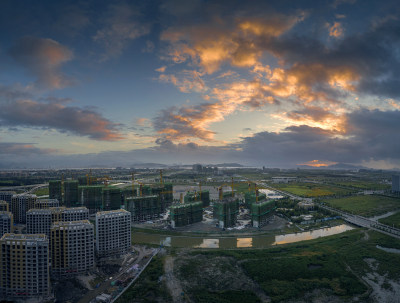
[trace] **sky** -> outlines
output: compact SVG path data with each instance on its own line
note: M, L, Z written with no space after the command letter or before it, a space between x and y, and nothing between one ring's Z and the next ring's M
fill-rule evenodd
M301 166L324 167L338 163L344 163L380 169L400 168L400 10L397 1L326 0L318 1L202 1L198 0L142 1L48 1L2 0L0 7L0 168L41 168L105 166L132 166L136 163L184 164L237 162L246 165L288 168Z

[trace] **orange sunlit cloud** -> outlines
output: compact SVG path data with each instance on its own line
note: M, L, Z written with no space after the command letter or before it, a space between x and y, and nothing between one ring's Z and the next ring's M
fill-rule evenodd
M332 25L328 23L327 26L329 29L329 36L333 37L338 38L344 35L344 30L340 22L334 22Z
M327 167L332 165L337 164L337 162L327 161L316 160L312 160L305 163L297 164L298 165L303 165L315 167Z

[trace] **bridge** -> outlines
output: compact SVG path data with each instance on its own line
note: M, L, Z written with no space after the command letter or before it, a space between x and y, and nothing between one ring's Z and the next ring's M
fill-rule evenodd
M330 207L319 202L318 206L333 213L339 214L342 218L344 220L354 225L371 229L384 234L391 236L395 238L400 239L400 229L396 228L380 223L375 220L361 216L348 213L344 211ZM272 187L264 183L258 183L261 185L269 189L291 198L304 201L310 202L313 200L310 198L304 198Z

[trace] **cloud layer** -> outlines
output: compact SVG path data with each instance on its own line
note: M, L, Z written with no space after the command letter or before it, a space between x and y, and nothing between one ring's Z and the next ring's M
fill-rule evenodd
M19 63L28 70L31 74L35 76L37 84L41 87L53 89L59 89L72 84L72 80L63 74L60 69L63 64L69 61L73 58L73 54L71 50L54 40L34 37L25 37L18 40L14 46L9 51L11 56Z

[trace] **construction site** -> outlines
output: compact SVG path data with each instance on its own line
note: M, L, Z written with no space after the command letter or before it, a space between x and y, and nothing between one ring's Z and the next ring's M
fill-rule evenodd
M196 201L194 202L188 202L171 206L170 211L170 219L172 228L179 227L203 221L203 201Z

